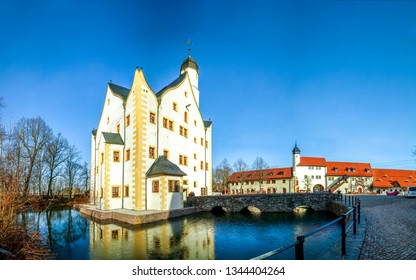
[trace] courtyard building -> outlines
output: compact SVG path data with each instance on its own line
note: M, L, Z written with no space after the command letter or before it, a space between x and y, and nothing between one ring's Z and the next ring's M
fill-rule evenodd
M147 82L143 70L135 68L132 85L128 88L112 83L108 83L102 111L98 126L92 133L91 144L91 202L103 210L120 209L143 210L166 210L183 208L184 199L190 194L199 195L211 194L212 184L212 121L203 119L199 107L200 92L198 86L199 68L195 60L189 55L181 65L178 77L158 92L154 92Z
M410 170L380 169L372 168L370 163L328 161L322 157L317 157L301 156L301 152L296 143L292 153L292 167L266 169L264 170L255 170L240 172L235 172L230 176L228 184L230 194L274 193L300 192L300 193L328 191L328 192L361 194L362 193L370 193L387 194L395 191L399 194L404 191L410 186L416 186L416 170Z

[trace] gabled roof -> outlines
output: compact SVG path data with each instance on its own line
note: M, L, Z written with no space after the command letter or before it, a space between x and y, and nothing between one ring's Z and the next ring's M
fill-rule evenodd
M389 188L394 187L395 183L399 185L397 186L403 187L416 186L416 170L407 170L385 169L381 169L373 168L373 187L383 188Z
M165 92L172 88L174 88L181 84L184 80L187 74L185 72L182 74L176 79L168 85L161 89L156 95L158 98L162 96Z
M124 101L126 101L130 91L130 89L117 85L116 85L112 83L108 83L108 85L113 93L119 97Z
M239 172L234 172L229 178L229 182L250 181L255 181L260 179L264 180L277 179L288 179L292 177L292 168L288 167L284 168L275 168L259 170L255 170Z
M372 173L371 164L367 163L345 162L326 162L327 164L327 171L326 175L329 176L338 176L347 175L351 177L357 177L355 176L366 177L370 177L374 174Z
M149 169L146 174L147 177L160 175L181 176L179 177L186 176L186 175L177 165L170 161L164 156L159 156L152 165Z
M325 158L313 157L301 157L300 160L300 164L299 162L298 166L319 166L324 167L326 166L326 162Z
M122 139L121 135L117 133L102 132L102 134L106 143L120 145L124 145L124 141Z

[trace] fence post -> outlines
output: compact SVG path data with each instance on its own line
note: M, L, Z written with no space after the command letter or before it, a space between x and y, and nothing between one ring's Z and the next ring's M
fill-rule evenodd
M342 216L341 225L341 229L342 245L342 255L345 256L346 254L346 227L345 223L346 219L346 215L344 213Z
M360 202L359 200L357 205L358 211L358 224L360 224L361 216L361 211Z
M304 243L305 237L303 236L297 236L297 240L298 242L295 246L295 259L298 260L304 260Z
M356 208L358 207L354 206L353 209L353 234L356 235L357 231L357 225L356 212Z

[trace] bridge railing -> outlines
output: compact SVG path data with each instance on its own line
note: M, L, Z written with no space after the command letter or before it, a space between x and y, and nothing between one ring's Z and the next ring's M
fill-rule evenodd
M348 196L340 194L335 196L336 200L343 202L352 206L352 208L348 211L333 221L329 222L324 225L306 233L302 235L297 236L296 241L287 245L258 256L251 260L260 260L265 259L285 251L294 247L295 251L295 260L304 260L304 244L307 238L319 232L328 227L338 223L340 224L341 234L341 255L345 257L347 250L346 238L348 232L353 228L353 235L357 235L357 224L360 224L361 218L361 213L360 200L356 197ZM352 221L350 218L352 214Z

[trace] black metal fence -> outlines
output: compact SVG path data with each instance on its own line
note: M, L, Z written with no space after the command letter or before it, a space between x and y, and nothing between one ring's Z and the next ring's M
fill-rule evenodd
M347 196L342 194L335 194L334 196L335 200L339 201L348 205L352 208L351 209L336 219L324 225L297 237L295 242L271 251L256 257L251 260L260 260L265 259L294 247L295 249L295 260L304 260L304 244L307 238L334 224L339 223L341 232L341 252L342 256L346 256L347 249L346 240L347 234L352 228L352 232L355 236L357 233L357 224L360 224L361 220L361 213L360 202L359 198L351 196Z

